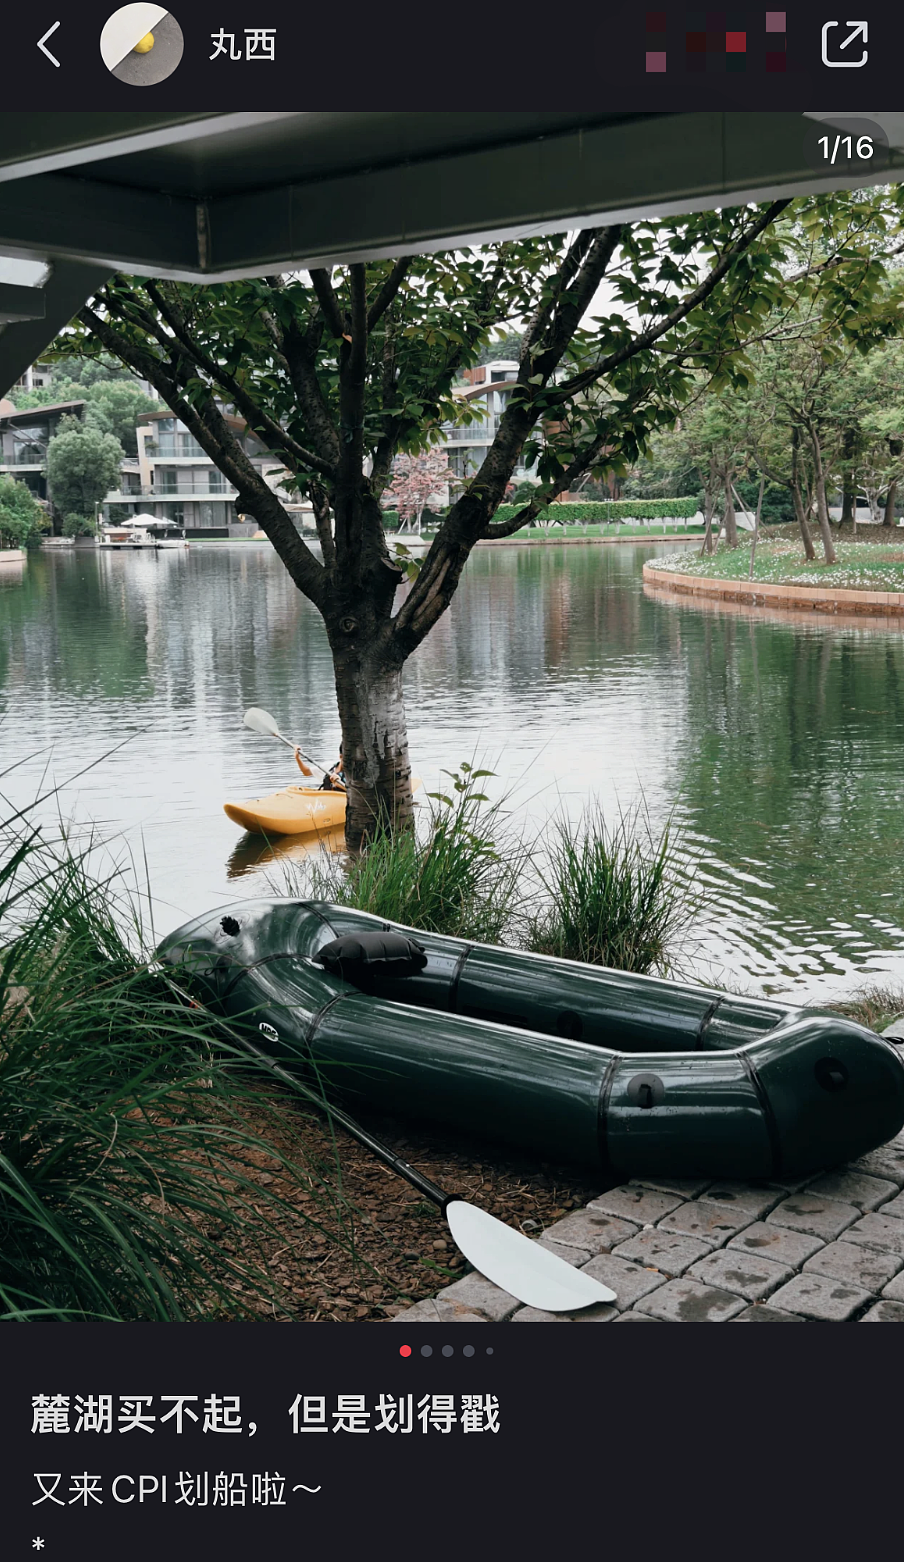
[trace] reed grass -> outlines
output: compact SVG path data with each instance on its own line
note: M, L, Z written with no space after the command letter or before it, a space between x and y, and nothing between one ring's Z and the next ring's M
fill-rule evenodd
M447 791L428 794L429 808L426 819L417 830L378 833L359 856L340 859L325 854L303 869L306 890L312 897L355 908L422 930L490 943L503 942L510 934L520 908L528 850L505 823L505 799L493 803L480 786L494 772L463 763L457 772L443 772L450 779Z
M686 878L680 872L673 831L670 821L656 838L643 807L620 814L617 825L609 826L598 803L585 812L577 824L562 819L552 824L544 866L537 870L546 895L541 910L529 920L527 947L535 952L637 973L668 973L673 967L677 946L698 908Z
M282 1293L268 1271L267 1244L302 1224L343 1241L341 1198L327 1188L320 1166L294 1164L243 1119L243 1108L277 1112L243 1050L223 1040L215 1017L183 996L177 981L137 947L141 921L117 877L96 880L87 869L87 853L45 844L36 830L24 828L20 816L0 828L0 1321L181 1321L285 1316ZM277 1172L282 1188L315 1195L310 1216L256 1179L264 1163Z
M904 988L900 984L875 982L866 984L851 994L850 998L827 1003L821 1007L844 1016L880 1033L896 1019L904 1016Z

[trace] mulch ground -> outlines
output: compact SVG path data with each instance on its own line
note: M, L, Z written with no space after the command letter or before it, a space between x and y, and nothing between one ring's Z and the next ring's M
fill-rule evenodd
M280 1161L261 1154L253 1157L252 1177L270 1192L279 1194L291 1208L274 1218L282 1236L265 1237L261 1244L280 1292L281 1303L260 1317L281 1321L374 1321L386 1318L459 1278L471 1268L455 1248L441 1211L341 1130L332 1138L329 1129L284 1097L275 1116L272 1095L259 1114L252 1108L242 1114L287 1162L311 1171L291 1181L281 1174ZM382 1118L361 1117L362 1125L446 1191L466 1198L512 1226L532 1236L603 1190L570 1168L541 1163L510 1148Z

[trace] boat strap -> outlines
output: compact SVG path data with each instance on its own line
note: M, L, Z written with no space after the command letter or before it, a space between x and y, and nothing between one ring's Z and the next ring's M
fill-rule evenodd
M364 997L369 996L350 986L349 991L333 995L314 1015L309 1023L303 1043L308 1050L310 1060L310 1050L318 1030L331 1009L338 1003L343 1000L354 997Z
M336 929L317 907L314 903L306 901L300 902L306 910L318 918L333 933L334 937L338 935Z
M771 1178L778 1179L782 1174L781 1138L770 1098L760 1079L754 1062L745 1049L741 1047L736 1054L747 1074L761 1109L769 1140L772 1153L772 1161Z
M624 1056L614 1052L602 1075L598 1103L597 1144L601 1167L606 1178L615 1176L608 1149L607 1120L611 1093L618 1065Z
M710 1005L704 1014L698 1030L695 1042L695 1046L696 1050L701 1050L704 1045L704 1039L706 1031L714 1018L723 1001L721 997L714 1000Z
M463 950L456 964L450 984L447 1002L447 1010L451 1013L457 1013L458 988L465 964L475 945L467 944Z
M228 961L228 966L237 967L236 973L229 981L222 992L218 996L221 1001L225 1000L242 977L265 964L284 959L299 959L296 951L274 953L263 957L247 965L241 965L235 961ZM222 962L218 968L222 970L227 962Z

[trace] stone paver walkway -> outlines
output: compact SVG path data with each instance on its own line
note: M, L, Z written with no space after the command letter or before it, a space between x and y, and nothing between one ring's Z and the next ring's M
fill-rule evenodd
M797 1182L756 1183L703 1180L637 1179L609 1190L543 1232L537 1240L616 1291L616 1302L566 1314L550 1314L526 1306L475 1272L398 1314L394 1322L669 1322L904 1321L904 1131L892 1141L849 1164ZM904 1048L904 1022L898 1020L885 1035Z

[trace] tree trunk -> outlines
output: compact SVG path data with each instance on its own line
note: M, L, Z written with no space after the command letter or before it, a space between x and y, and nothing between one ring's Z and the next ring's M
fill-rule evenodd
M837 558L832 537L827 505L825 475L822 457L821 444L817 430L813 426L809 431L813 450L814 462L817 514L826 563L833 564L837 562Z
M348 788L345 835L348 848L355 850L386 827L394 830L406 827L413 820L413 799L401 668L378 647L367 650L354 645L338 643L345 637L340 627L337 637L330 636L333 649L336 693L342 730L342 760Z
M890 527L894 525L894 510L898 480L894 479L890 484L887 492L882 523L885 526Z
M811 562L817 557L806 515L806 509L798 482L794 482L791 486L791 490L795 513L802 539L806 559Z
M711 490L706 490L704 494L704 508L705 528L703 542L701 549L701 556L713 554L714 550L712 534L712 521L715 505L715 493Z
M808 508L804 503L800 487L799 468L799 448L800 432L796 424L792 429L792 479L790 485L795 514L801 535L807 561L814 561L816 556L807 518Z
M855 428L849 426L844 433L842 455L846 468L843 477L841 525L854 522L856 506L856 487L855 476L849 465L853 460L856 450L857 432Z
M736 549L739 545L730 473L726 472L724 480L725 509L723 519L723 523L725 531L726 544L731 549Z
M748 579L752 581L754 572L756 547L758 541L765 482L765 474L761 474L760 480L751 551L749 573Z

